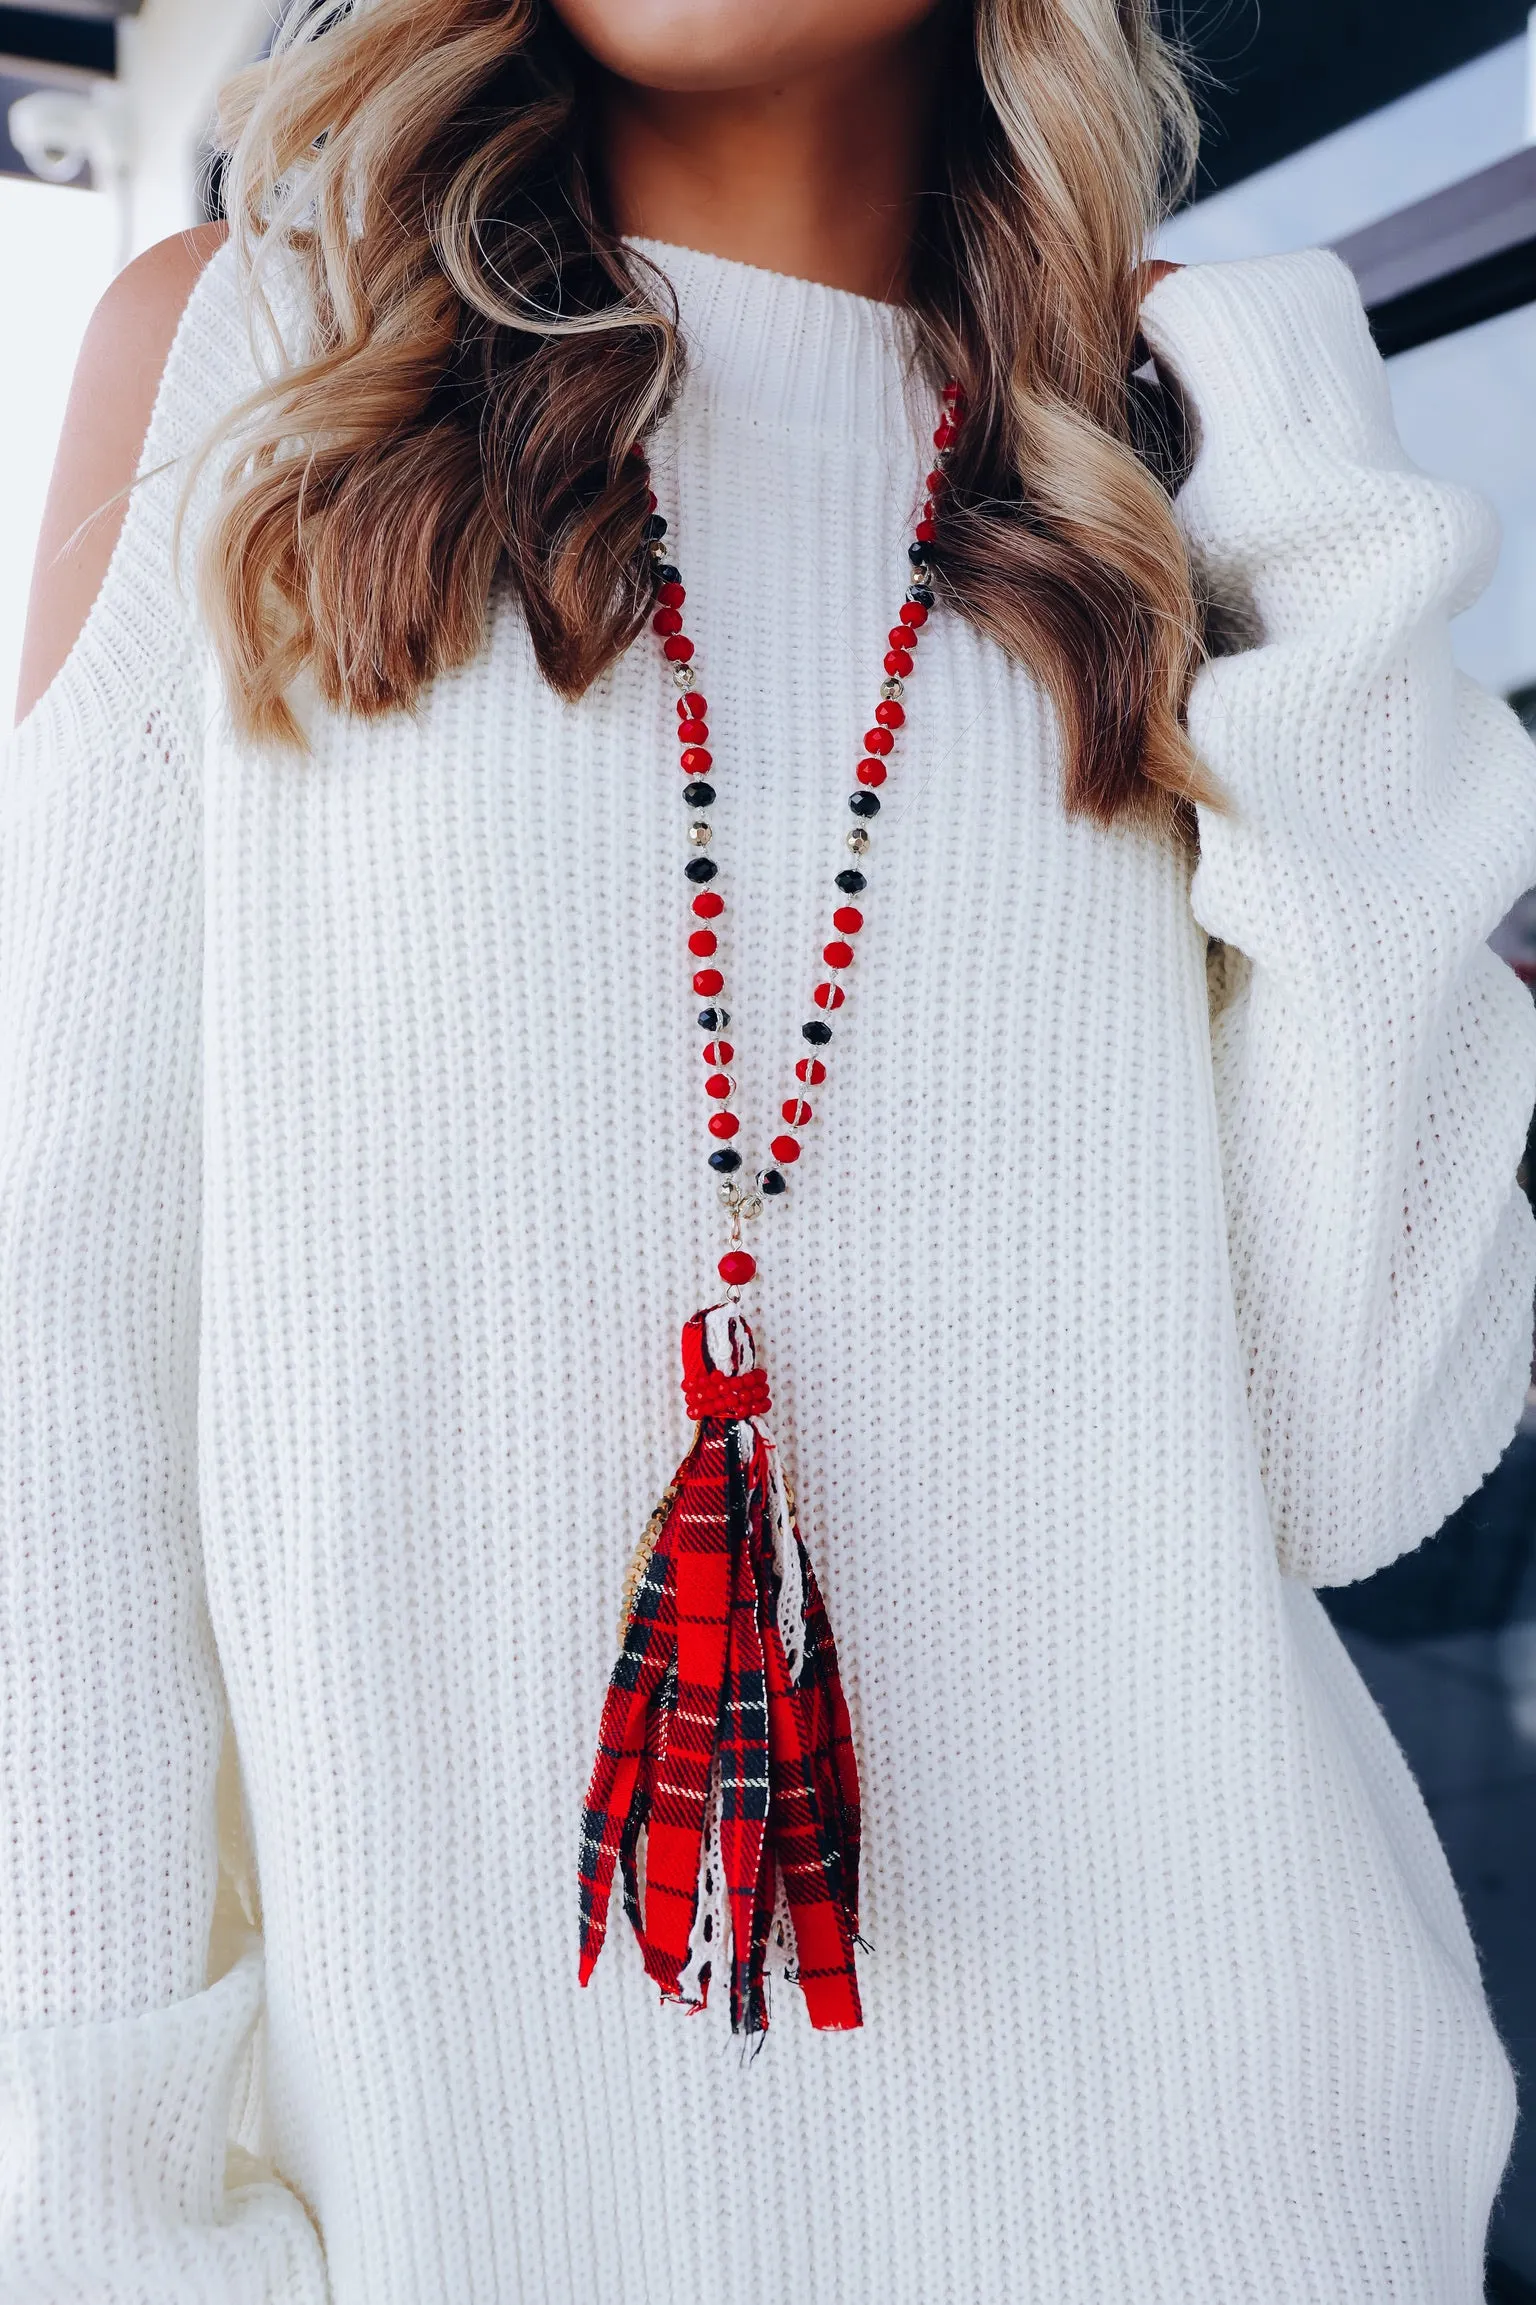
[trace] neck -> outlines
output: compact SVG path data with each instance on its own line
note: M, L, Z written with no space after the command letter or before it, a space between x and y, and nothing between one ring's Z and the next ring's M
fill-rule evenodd
M873 51L775 84L736 90L651 90L606 73L600 81L603 152L611 211L620 233L669 242L890 302L902 301L929 139L933 72L924 24Z

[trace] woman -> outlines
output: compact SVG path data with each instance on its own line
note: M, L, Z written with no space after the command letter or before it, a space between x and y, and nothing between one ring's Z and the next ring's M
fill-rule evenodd
M1525 1388L1534 1242L1513 1177L1536 1076L1529 1003L1482 939L1536 869L1531 752L1509 712L1453 672L1446 628L1493 558L1487 509L1407 464L1352 281L1328 254L1139 273L1188 108L1142 0L377 1L304 14L229 98L231 229L154 252L106 300L63 447L6 785L4 2138L0 2295L352 2305L767 2305L1024 2305L1472 2305L1513 2107L1463 1917L1423 1805L1310 1587L1358 1578L1428 1535L1501 1454ZM216 1832L238 1747L248 1851Z

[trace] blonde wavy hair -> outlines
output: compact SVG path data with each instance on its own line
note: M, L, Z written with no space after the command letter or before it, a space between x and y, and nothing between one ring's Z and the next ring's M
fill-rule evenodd
M499 581L516 593L543 676L575 698L635 637L653 601L642 478L629 452L670 406L687 357L668 283L620 240L606 212L600 156L587 143L586 58L542 0L299 0L267 60L236 78L223 96L224 194L249 296L270 315L264 266L278 248L295 260L307 321L302 349L233 414L214 444L234 451L200 550L199 587L238 723L253 737L302 742L287 691L306 667L330 704L366 717L408 706L432 677L473 658ZM1104 823L1127 818L1189 833L1193 800L1220 802L1191 752L1183 716L1200 633L1189 568L1168 493L1136 426L1137 264L1194 163L1195 112L1148 0L964 0L953 9L931 188L921 200L906 292L923 370L963 380L970 410L939 506L934 565L954 606L1043 682L1063 729L1065 806Z

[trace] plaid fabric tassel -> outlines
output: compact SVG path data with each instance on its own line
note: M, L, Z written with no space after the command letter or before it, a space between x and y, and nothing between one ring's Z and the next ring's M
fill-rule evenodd
M862 2022L855 1967L860 1817L856 1764L831 1630L764 1419L771 1403L747 1322L733 1304L697 1312L683 1328L683 1388L697 1428L692 1446L650 1521L632 1575L619 1656L609 1684L582 1827L580 1983L587 1984L605 1938L616 1866L646 1970L666 1998L701 2006L721 1965L729 1965L731 2030L757 2034L768 2027L765 1973L776 1910L790 1916L794 1974L817 2029L852 2029Z

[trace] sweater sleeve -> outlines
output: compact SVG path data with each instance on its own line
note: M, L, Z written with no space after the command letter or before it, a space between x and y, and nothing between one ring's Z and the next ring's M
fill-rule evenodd
M1329 252L1197 267L1160 281L1143 306L1144 335L1194 417L1195 462L1176 504L1199 577L1237 647L1202 668L1189 705L1192 741L1228 795L1229 813L1201 808L1192 907L1213 939L1213 1061L1234 1294L1259 1456L1283 1569L1318 1586L1359 1579L1421 1542L1490 1471L1514 1432L1529 1377L1536 1228L1515 1178L1536 1087L1536 1020L1529 995L1485 938L1536 873L1536 754L1514 714L1453 667L1448 620L1485 585L1497 551L1497 525L1483 500L1414 468L1397 439L1386 380L1351 274Z
M231 2185L225 2158L234 2094L263 1993L262 1942L252 1933L221 1976L210 1973L209 1946L217 1878L215 1784L226 1706L202 1579L197 1503L201 974L200 754L204 691L198 650L169 569L175 468L138 489L99 599L63 672L6 747L0 767L0 1763L0 2296L7 2304L318 2305L326 2293L322 2251L304 2204L262 2164ZM145 470L179 454L184 421L220 362L208 315L219 284L198 288L177 339L146 445Z

